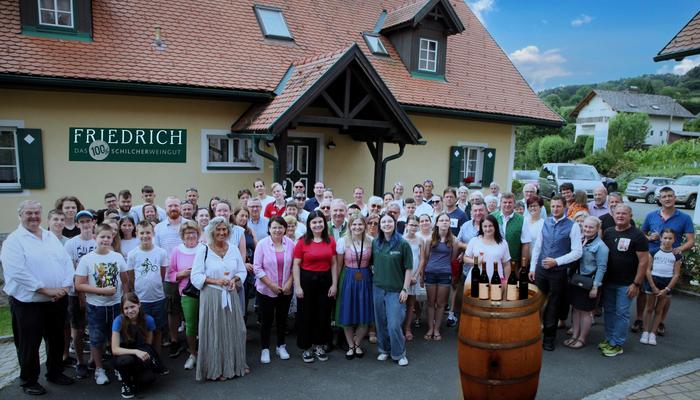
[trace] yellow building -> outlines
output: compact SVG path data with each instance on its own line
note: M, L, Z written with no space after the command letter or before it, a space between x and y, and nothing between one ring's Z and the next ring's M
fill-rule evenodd
M509 184L515 150L515 124L562 125L561 119L540 101L491 37L463 2L424 0L404 4L400 1L365 1L348 8L344 1L267 1L263 7L257 3L212 1L200 9L164 2L95 2L75 0L68 9L38 9L35 1L6 2L0 5L1 38L6 50L0 53L0 206L7 211L0 215L0 232L9 232L18 224L14 210L20 201L30 198L42 201L46 212L59 196L73 194L89 207L101 208L104 194L130 188L138 204L138 190L147 183L155 187L160 202L168 195L183 196L185 187L198 187L203 204L212 195L234 198L240 188L252 188L253 180L261 176L268 184L277 179L291 191L291 181L302 179L310 190L316 180L323 180L339 197L350 198L353 186L364 186L367 192L381 193L400 180L409 192L412 184L431 177L438 193L470 176L478 188L494 181Z

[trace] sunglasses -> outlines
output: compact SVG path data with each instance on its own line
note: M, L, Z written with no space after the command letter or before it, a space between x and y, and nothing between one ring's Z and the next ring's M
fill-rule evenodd
M295 185L294 188L304 188L304 186L299 186Z
M367 225L373 226L377 226L378 224L378 222L368 222Z
M328 206L324 206L319 208L325 210L330 209L330 207Z

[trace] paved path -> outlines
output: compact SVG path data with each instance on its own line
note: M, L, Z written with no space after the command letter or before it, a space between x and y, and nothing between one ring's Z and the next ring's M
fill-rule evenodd
M700 370L675 378L638 392L632 395L627 397L627 399L634 400L644 399L667 400L683 400L700 399Z
M172 373L160 379L142 394L149 399L188 399L196 396L208 400L229 399L233 396L249 399L265 399L279 397L304 400L325 398L348 399L373 399L377 398L408 399L459 399L461 395L458 378L456 346L457 334L455 329L443 328L443 342L425 342L422 338L426 328L417 329L416 340L408 345L409 367L403 368L389 362L379 362L374 359L375 349L365 343L366 356L359 360L346 361L340 351L331 352L329 362L308 364L302 362L292 339L288 341L293 358L287 362L273 358L272 364L263 366L258 362L258 329L250 328L253 339L248 346L248 361L252 371L252 375L225 382L195 383L193 371L185 371L181 368L187 358L183 355L176 360L166 359ZM595 324L589 338L589 345L578 351L558 346L556 351L544 354L538 395L538 399L579 399L635 377L686 361L700 358L700 348L697 344L700 320L686 316L697 315L700 298L679 295L674 298L668 322L668 334L660 339L656 347L639 344L639 335L631 334L623 355L612 358L602 357L594 346L602 339L602 323ZM68 387L61 387L49 384L46 399L87 398L116 398L119 394L119 386L115 382L99 387L90 379ZM0 399L12 399L22 397L21 391L15 383L0 391ZM559 342L565 338L560 330Z
M10 384L19 377L19 367L17 361L17 354L13 341L8 341L6 342L0 343L0 389ZM40 350L41 362L45 362L46 357L44 344L42 343Z

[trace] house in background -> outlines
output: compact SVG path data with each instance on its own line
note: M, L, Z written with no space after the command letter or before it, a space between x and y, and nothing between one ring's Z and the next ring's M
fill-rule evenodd
M648 115L651 127L644 142L648 145L656 145L668 143L670 131L682 131L684 122L694 117L690 112L669 96L643 94L633 91L614 91L594 89L580 101L571 113L571 116L576 118L576 128L575 137L586 135L594 136L593 150L604 149L607 144L609 121L620 112L637 113L644 113Z
M160 203L169 195L183 195L185 187L198 187L202 201L216 195L234 200L239 189L252 188L255 178L281 182L290 190L294 181L301 180L310 192L318 179L334 189L335 196L350 200L354 186L364 186L367 193L382 193L401 180L410 196L412 184L431 178L438 192L469 177L479 187L497 181L508 190L515 154L515 126L523 124L557 127L564 123L535 94L488 32L462 0L381 0L350 2L343 0L207 0L193 3L158 0L108 1L57 1L16 0L0 2L0 181L0 207L10 211L29 196L43 203L47 212L58 197L72 193L90 207L101 208L104 194L130 188L137 203L141 186L154 185ZM0 233L15 228L18 218L9 211L0 215Z

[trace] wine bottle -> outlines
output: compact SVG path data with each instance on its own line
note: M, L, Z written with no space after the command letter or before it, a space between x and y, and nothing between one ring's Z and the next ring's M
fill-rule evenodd
M493 272L490 287L490 299L496 301L501 301L503 296L502 291L502 286L500 277L498 271L498 263L494 261L494 265Z
M529 277L528 275L529 269L525 258L523 258L521 267L520 271L519 282L519 295L518 297L520 300L524 300L528 298L528 293Z
M480 272L478 266L478 258L475 257L473 267L471 271L471 297L475 298L479 298L479 288Z
M518 299L518 290L517 286L518 280L516 276L516 265L515 261L511 261L511 270L507 281L506 300L511 301Z
M479 280L479 299L485 300L489 300L489 282L488 275L486 269L486 263L484 259L482 259L482 269L481 274Z

